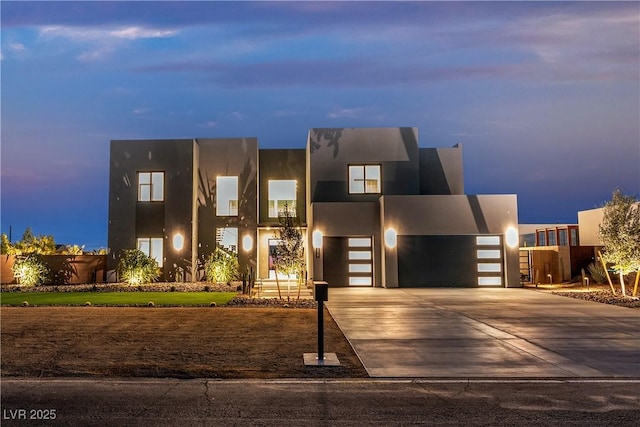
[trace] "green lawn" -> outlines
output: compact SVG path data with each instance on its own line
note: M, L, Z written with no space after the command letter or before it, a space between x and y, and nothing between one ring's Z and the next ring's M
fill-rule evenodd
M209 306L212 301L219 305L224 305L236 295L236 293L226 292L44 292L24 293L2 292L0 296L0 302L1 306L12 305L21 305L25 300L32 306L81 306L90 301L91 305L106 306L129 306L141 305L146 306L151 301L157 306Z

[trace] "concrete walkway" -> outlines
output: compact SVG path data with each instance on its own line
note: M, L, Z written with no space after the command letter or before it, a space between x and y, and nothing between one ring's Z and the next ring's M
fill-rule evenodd
M332 288L329 292L328 309L372 377L455 378L598 378L606 377L640 378L640 310L619 307L546 294L524 289L391 289L369 288Z

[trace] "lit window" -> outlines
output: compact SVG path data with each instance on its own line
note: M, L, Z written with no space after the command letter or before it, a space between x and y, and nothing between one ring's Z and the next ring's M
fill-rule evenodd
M221 176L216 178L216 216L238 216L238 176Z
M349 285L352 286L371 286L372 282L371 277L349 277Z
M348 255L348 259L351 260L371 260L371 251L349 251Z
M159 267L163 266L163 238L154 238L144 237L137 239L137 248L148 256L155 259Z
M477 258L480 259L497 259L501 258L501 251L499 250L477 250Z
M478 285L481 286L501 286L502 284L502 278L500 277L479 277L478 280Z
M283 214L286 205L291 212L296 212L296 196L297 184L295 180L269 180L268 185L269 218L277 218Z
M498 236L477 236L476 239L476 245L481 246L499 246L500 244L500 237Z
M223 228L216 228L216 244L221 247L229 251L234 253L238 253L238 228L234 227L227 227Z
M501 272L501 264L499 263L478 263L477 266L477 271L480 272Z
M372 268L371 264L349 264L349 270L348 268L349 273L370 273L372 272Z
M164 172L138 172L138 201L164 201Z
M351 165L349 168L349 194L377 194L381 193L381 165Z
M349 238L348 241L348 246L351 247L371 247L371 238Z

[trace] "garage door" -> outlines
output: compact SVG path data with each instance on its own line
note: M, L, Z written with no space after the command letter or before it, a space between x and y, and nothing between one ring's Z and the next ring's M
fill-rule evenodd
M323 276L325 281L332 287L361 286L373 286L373 262L372 237L355 237L323 237Z
M398 236L398 278L400 287L459 287L502 286L503 265L502 241L500 236Z

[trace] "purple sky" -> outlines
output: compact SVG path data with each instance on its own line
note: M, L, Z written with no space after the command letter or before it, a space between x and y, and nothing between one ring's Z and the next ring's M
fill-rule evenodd
M583 2L373 3L87 2L1 2L1 230L6 233L12 225L14 239L18 239L28 224L36 234L53 234L57 242L83 244L90 248L106 247L107 229L109 146L110 139L256 136L262 148L304 147L309 127L418 126L421 146L440 147L463 143L466 191L470 194L517 193L520 223L577 222L576 212L601 205L616 187L636 196L640 191L640 3Z

